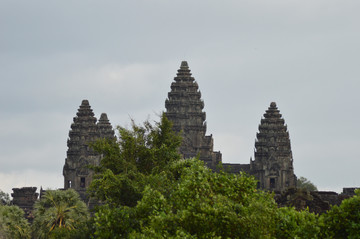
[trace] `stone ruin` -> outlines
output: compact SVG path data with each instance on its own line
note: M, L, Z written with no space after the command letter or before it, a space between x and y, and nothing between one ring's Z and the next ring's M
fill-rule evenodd
M17 206L24 210L25 216L25 218L29 220L29 222L32 222L34 218L32 213L34 204L38 199L39 194L36 192L37 188L35 187L23 187L21 188L12 188L13 192L11 195L13 198L12 203Z
M294 188L290 188L282 192L275 192L275 200L280 207L288 206L293 207L297 210L303 210L308 208L310 212L315 212L313 213L321 214L325 212L335 205L339 206L343 200L351 197L355 195L354 190L357 188L344 188L342 193L340 194L330 191L309 191L302 189Z

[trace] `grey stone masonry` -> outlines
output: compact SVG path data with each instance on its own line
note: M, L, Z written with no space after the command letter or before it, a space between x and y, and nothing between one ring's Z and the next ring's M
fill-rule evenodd
M261 124L259 126L259 131L256 136L255 149L255 160L250 162L250 168L251 174L255 176L259 181L259 188L275 191L281 191L291 187L296 187L296 177L293 168L293 160L289 135L285 122L277 107L275 102L272 102L261 120Z
M204 161L207 166L214 169L219 162L221 162L221 152L213 152L213 140L212 135L206 136L206 115L203 111L204 105L198 85L191 73L187 62L183 60L174 81L171 85L171 90L168 94L168 97L165 102L166 114L167 118L173 123L173 130L176 132L182 132L183 142L180 148L180 152L184 158L190 158L199 155L200 159Z

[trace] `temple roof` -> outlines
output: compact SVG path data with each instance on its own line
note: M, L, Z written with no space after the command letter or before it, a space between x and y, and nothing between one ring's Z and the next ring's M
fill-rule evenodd
M106 113L102 113L100 117L99 122L98 124L105 125L110 125L110 122L109 121Z

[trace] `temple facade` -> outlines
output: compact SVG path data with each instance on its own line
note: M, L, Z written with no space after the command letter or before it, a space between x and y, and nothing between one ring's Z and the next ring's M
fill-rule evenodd
M199 156L200 160L204 161L207 166L214 169L221 160L222 156L220 152L213 152L213 144L214 144L212 135L206 135L206 115L203 111L204 105L198 85L191 73L187 62L183 61L174 80L171 85L171 90L168 94L168 97L165 102L166 116L173 124L173 130L176 132L180 132L183 138L183 142L180 148L180 152L184 158L189 158Z
M91 165L97 166L100 162L100 155L93 151L90 144L103 137L108 138L115 138L114 132L106 114L102 114L98 123L89 104L88 100L83 100L74 119L69 132L69 137L67 143L68 148L67 153L67 157L65 160L65 164L63 168L64 184L64 189L72 188L78 192L84 201L86 198L86 190L89 186L93 176L93 171L88 167Z
M256 136L254 159L250 163L250 174L254 175L258 181L258 187L267 190L278 191L282 191L287 188L292 188L296 187L296 178L293 167L293 159L289 134L284 120L274 101L266 111L263 118L259 126L259 131Z

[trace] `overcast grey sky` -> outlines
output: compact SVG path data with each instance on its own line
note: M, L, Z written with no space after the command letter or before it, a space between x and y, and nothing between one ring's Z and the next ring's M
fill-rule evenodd
M360 151L359 96L360 82L360 29L360 1L356 0L270 0L228 0L222 1L200 0L125 0L119 1L102 0L52 1L38 0L26 1L0 0L0 189L11 194L11 187L31 186L57 188L63 186L62 168L66 157L66 143L71 124L82 99L88 99L97 118L105 111L113 125L130 125L130 116L140 123L147 119L158 120L158 114L165 109L164 104L172 81L182 60L187 60L201 91L207 115L208 134L213 134L215 149L222 152L224 162L247 163L253 154L255 136L262 116L272 101L276 101L288 127L291 138L295 172L297 176L305 176L322 190L334 190L340 192L342 187L359 186Z

